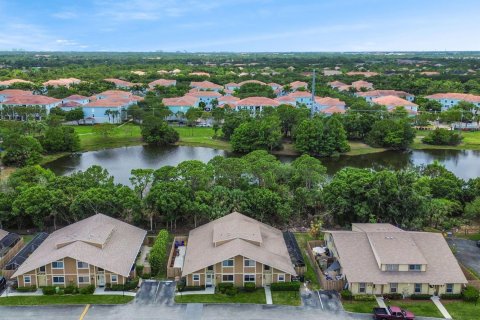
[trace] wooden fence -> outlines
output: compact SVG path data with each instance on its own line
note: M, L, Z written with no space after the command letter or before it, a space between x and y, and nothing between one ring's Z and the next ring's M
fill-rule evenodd
M8 262L19 252L24 245L24 241L23 236L5 255L1 258L0 263L0 269L3 269Z
M167 269L167 278L172 279L181 277L182 271L182 269L177 267L177 268L173 267L176 255L175 242L179 242L184 241L186 246L187 244L188 236L175 236L173 241L172 244L168 260Z
M321 247L325 246L325 242L322 240L313 240L307 242L307 252L310 259L312 263L318 278L320 282L321 287L323 290L327 290L342 291L346 283L344 279L338 280L327 280L325 276L319 266L315 258L315 254L314 254L312 249L315 247Z

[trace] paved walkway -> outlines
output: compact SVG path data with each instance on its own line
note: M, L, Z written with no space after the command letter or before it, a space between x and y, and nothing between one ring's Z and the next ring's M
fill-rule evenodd
M21 296L42 296L43 294L43 293L42 289L37 289L36 291L32 292L18 292L10 289L6 289L2 294L0 297L4 297ZM7 295L7 290L9 290L8 293Z
M442 314L445 319L452 319L451 315L448 312L441 302L439 297L435 296L431 297L431 299L437 307Z
M378 305L379 305L379 307L383 308L387 308L386 304L385 303L383 297L376 296L376 300Z
M271 290L270 286L265 286L264 288L266 299L266 303L267 305L271 305L273 304Z

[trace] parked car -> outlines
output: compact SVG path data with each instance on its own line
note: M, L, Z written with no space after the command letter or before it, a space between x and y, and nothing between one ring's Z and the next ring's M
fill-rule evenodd
M404 310L399 307L394 306L390 306L386 308L374 308L373 311L373 319L380 320L401 319L410 320L414 320L415 318L414 314L412 312Z
M6 287L7 283L5 278L1 276L0 277L0 292L4 290Z

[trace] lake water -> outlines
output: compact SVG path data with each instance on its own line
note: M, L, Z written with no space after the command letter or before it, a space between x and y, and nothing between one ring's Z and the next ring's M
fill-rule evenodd
M201 147L175 146L169 147L134 146L88 152L66 156L49 163L45 167L50 169L59 175L65 175L80 170L84 170L93 165L99 165L105 168L114 176L116 183L129 184L130 170L138 168L150 168L157 169L166 165L175 165L186 160L200 160L206 162L218 155L223 156L234 156L227 151ZM445 165L447 169L453 172L459 177L465 179L480 177L480 151L436 150L415 150L406 152L389 151L371 154L355 156L342 156L331 158L321 158L322 163L327 167L327 173L331 175L343 168L348 166L362 168L383 169L381 168L401 169L411 165L419 166L429 164L436 160ZM292 162L296 157L286 156L278 156L282 162Z

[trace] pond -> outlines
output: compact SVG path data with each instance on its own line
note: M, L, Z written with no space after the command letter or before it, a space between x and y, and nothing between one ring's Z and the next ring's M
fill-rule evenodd
M151 168L156 169L166 165L175 165L186 160L199 160L206 162L216 156L234 156L227 151L201 147L177 146L167 147L134 146L88 152L66 156L44 165L59 175L65 175L80 170L84 170L93 165L99 165L107 169L115 178L115 182L129 185L130 170L137 168ZM447 169L464 179L480 177L480 151L467 150L463 151L455 150L415 150L403 152L391 151L355 156L342 156L330 158L321 158L322 163L327 167L327 173L331 175L343 168L348 166L362 168L369 168L380 169L384 168L397 169L405 168L410 165L416 166L429 164L436 160L445 165ZM278 156L282 162L291 162L296 158L292 156Z

